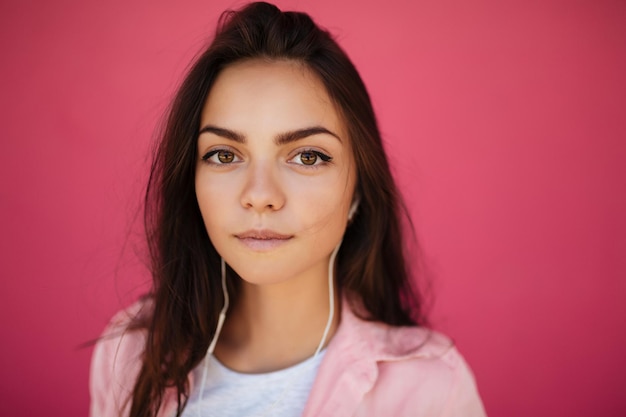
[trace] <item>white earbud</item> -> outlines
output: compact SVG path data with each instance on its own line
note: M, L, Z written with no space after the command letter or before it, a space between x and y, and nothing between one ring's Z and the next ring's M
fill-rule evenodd
M352 204L349 210L348 215L348 221L351 221L357 210L359 205L360 201L359 199L355 199Z

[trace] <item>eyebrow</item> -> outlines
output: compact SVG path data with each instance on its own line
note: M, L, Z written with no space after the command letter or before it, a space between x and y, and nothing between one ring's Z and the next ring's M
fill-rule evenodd
M320 134L327 134L334 137L342 142L340 137L331 131L321 126L313 126L307 128L299 129L278 134L274 139L275 145L283 145L312 136ZM207 133L211 133L221 137L227 139L240 143L245 144L247 141L244 135L238 132L232 130L211 125L206 125L200 129L199 134Z

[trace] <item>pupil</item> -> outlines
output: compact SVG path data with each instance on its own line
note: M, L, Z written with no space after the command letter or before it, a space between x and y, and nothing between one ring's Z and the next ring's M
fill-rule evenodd
M312 152L303 152L300 157L302 163L306 165L312 165L316 162L317 158L316 154Z
M221 151L218 154L218 158L220 162L225 163L229 163L233 161L234 157L233 152Z

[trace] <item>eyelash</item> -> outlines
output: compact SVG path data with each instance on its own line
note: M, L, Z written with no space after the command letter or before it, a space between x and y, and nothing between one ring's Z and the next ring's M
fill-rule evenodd
M224 165L222 166L233 164L231 163L238 162L235 159L240 159L234 151L230 149L226 148L217 148L219 149L214 149L204 154L201 159L204 162L211 165L219 166ZM226 152L232 154L234 159L232 162L227 163L217 162L212 161L209 159L221 152Z
M332 162L333 158L330 156L324 153L314 149L303 149L296 153L293 157L288 160L292 161L304 153L312 153L316 155L319 159L319 164L317 160L313 165L306 165L308 164L294 162L294 164L300 166L304 167L308 169L316 169L322 166Z
M315 169L332 162L333 158L330 156L320 151L313 149L302 149L287 161L292 161L300 155L304 153L312 153L316 155L319 159L319 164L317 160L314 164L310 165L302 163L292 162L295 164L307 168ZM234 160L231 162L225 163L212 161L209 159L216 155L220 152L227 152L232 154L234 159L240 159L235 152L230 149L224 148L217 148L219 149L214 149L204 154L201 159L205 163L217 166L223 166L232 164L239 161Z

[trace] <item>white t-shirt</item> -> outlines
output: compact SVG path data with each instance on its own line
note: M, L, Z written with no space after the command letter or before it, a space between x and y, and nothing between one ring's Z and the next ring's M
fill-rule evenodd
M263 417L296 417L301 415L303 411L325 351L291 367L273 372L258 374L248 374L236 372L227 368L212 355L208 358L209 362L203 393L199 392L202 384L204 361L194 371L194 386L182 417L244 417L248 416Z

